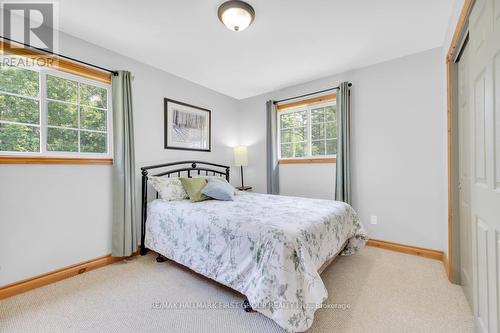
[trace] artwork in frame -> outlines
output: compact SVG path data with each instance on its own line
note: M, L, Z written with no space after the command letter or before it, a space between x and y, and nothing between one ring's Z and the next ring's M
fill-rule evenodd
M166 149L176 149L185 150L204 151L211 152L211 111L206 109L185 103L165 98L164 103L164 144Z

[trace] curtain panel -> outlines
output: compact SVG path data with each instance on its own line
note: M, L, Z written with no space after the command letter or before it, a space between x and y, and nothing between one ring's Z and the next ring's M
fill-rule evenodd
M277 111L275 106L274 101L271 100L266 102L266 118L267 134L266 138L267 152L267 194L279 194L279 172L277 142Z
M133 126L133 115L131 81L131 73L126 71L120 71L112 77L113 133L114 160L112 174L113 204L112 239L112 256L117 257L129 256L136 251L138 246L136 224L135 183L134 127Z
M339 88L337 94L337 144L336 167L336 175L335 200L345 202L351 205L351 186L350 163L350 131L351 115L350 90L348 82L344 82L339 85Z

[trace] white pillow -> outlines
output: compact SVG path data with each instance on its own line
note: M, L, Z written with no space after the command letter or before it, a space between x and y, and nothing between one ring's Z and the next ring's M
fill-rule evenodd
M162 177L148 176L148 181L159 194L162 199L168 201L175 201L189 198L183 187L181 182L179 178L172 178Z
M226 181L220 179L214 178L208 178L208 182L206 186L202 189L201 193L209 197L217 200L228 201L234 201L235 188Z

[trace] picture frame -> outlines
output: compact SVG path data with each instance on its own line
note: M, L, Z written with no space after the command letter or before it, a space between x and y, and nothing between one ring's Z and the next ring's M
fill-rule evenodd
M211 110L171 99L165 97L164 102L164 149L170 149L211 152Z

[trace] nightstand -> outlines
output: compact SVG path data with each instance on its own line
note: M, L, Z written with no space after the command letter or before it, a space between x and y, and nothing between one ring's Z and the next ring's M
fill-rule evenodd
M243 191L251 191L252 189L252 187L250 186L240 186L235 188L238 190Z

